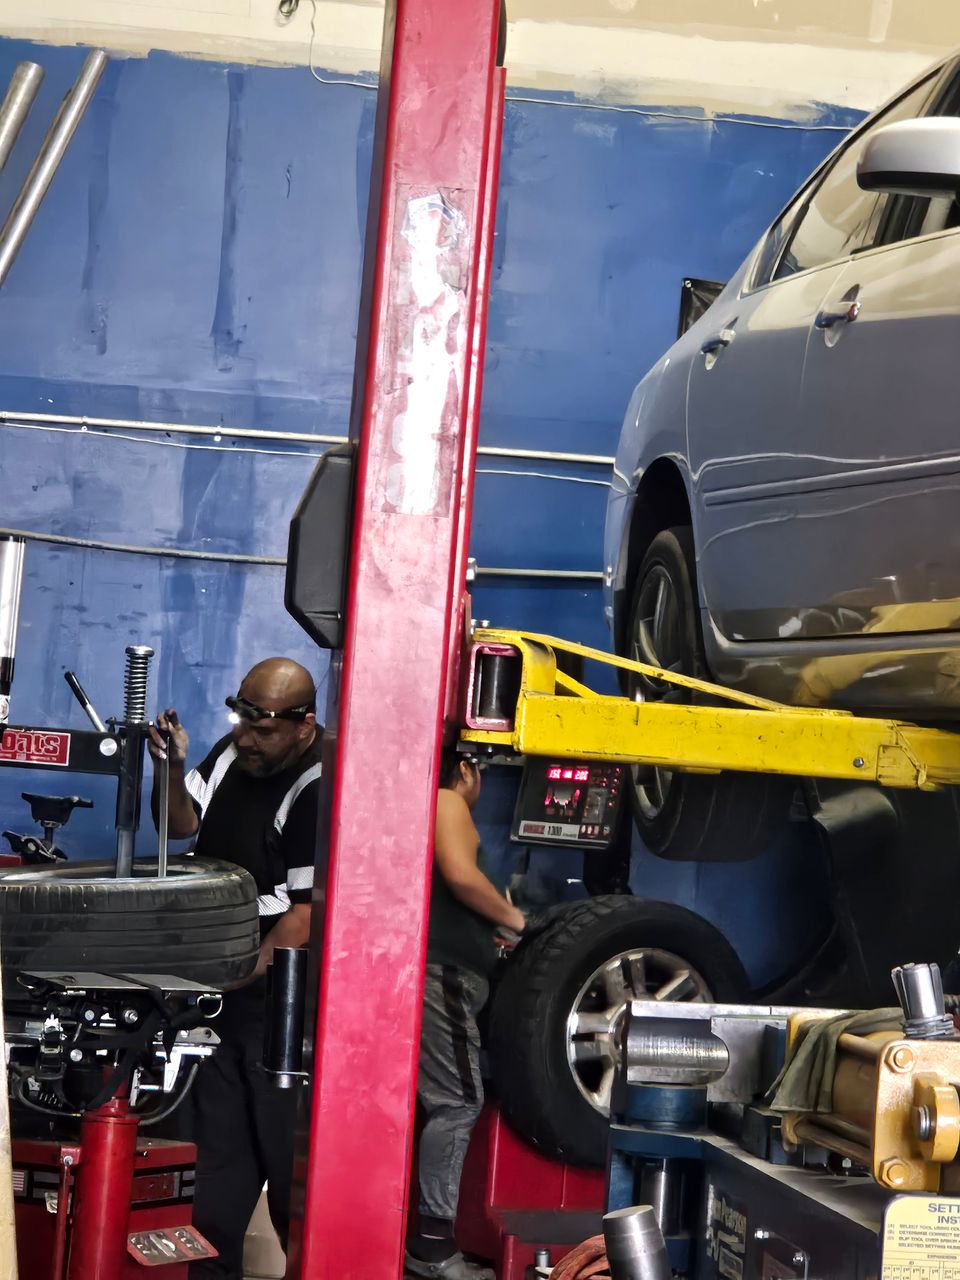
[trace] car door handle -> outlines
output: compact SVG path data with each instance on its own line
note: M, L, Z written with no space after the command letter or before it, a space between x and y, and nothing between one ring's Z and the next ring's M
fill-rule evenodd
M716 353L729 346L736 336L734 328L728 327L721 330L716 334L704 341L700 349L701 355L707 355Z
M862 305L858 298L851 301L844 300L835 305L835 309L825 308L818 312L814 322L817 329L824 330L841 323L853 323L859 316Z

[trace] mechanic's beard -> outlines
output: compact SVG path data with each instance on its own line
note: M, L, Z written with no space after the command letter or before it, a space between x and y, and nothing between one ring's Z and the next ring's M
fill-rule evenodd
M254 778L266 778L283 771L289 761L285 758L279 761L273 761L257 754L246 753L238 749L237 754L237 764L241 771Z

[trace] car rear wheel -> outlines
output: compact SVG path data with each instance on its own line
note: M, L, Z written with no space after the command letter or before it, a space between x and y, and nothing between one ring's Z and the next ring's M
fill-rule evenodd
M743 1000L748 994L748 982L740 961L724 937L701 916L671 904L626 896L607 896L582 901L560 912L542 933L522 943L506 964L491 1006L488 1042L493 1079L505 1114L520 1134L546 1153L576 1164L598 1166L604 1163L612 1086L619 1061L619 1033L628 1004L633 1000L698 1002Z
M779 776L738 773L699 775L639 766L632 770L631 798L636 825L643 843L653 853L668 860L739 861L750 859L766 849L786 819L795 783ZM682 526L663 531L654 538L641 562L634 589L627 636L627 657L660 669L701 678L707 677L697 602L693 540L690 527ZM627 692L638 702L690 702L690 692L644 675L630 673Z

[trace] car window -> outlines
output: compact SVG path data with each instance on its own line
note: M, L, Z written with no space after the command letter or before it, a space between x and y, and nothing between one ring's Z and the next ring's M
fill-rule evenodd
M777 263L773 278L778 279L847 257L876 243L887 197L862 190L857 183L856 170L863 148L875 129L899 120L914 118L922 113L939 75L936 71L889 107L871 123L870 128L855 135L833 162L792 224L788 246Z

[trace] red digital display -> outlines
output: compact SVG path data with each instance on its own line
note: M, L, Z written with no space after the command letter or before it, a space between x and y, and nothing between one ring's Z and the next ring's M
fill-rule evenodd
M550 766L546 772L546 776L549 781L564 781L587 782L589 779L589 770L585 768L563 768L559 766Z

